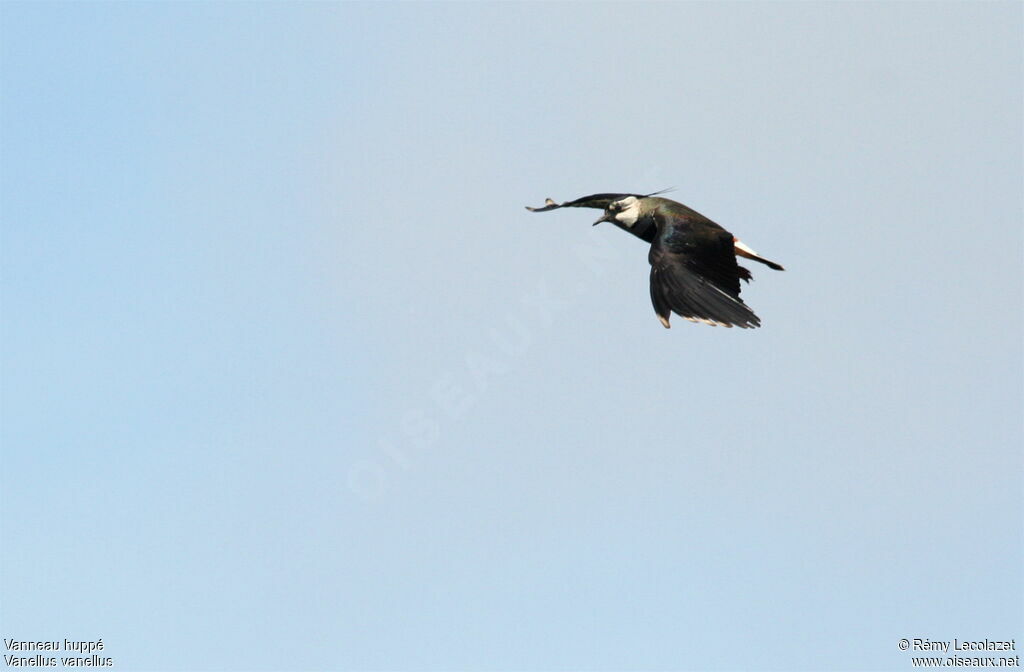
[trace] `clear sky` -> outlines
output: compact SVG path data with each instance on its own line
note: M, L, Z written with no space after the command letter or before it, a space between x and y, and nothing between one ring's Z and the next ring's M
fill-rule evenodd
M7 3L0 4L0 222L2 229L2 524L0 632L5 639L99 639L120 670L910 670L899 638L1012 639L1024 648L1022 265L1022 7L1021 3L543 4ZM663 330L649 304L647 246L582 210L530 214L522 207L599 192L665 189L788 268L781 274L757 265L743 295L765 324L755 331L717 329L680 320Z

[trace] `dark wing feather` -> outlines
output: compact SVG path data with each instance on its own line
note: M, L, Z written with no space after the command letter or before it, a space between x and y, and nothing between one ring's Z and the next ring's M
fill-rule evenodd
M670 310L688 319L715 324L753 328L760 326L760 320L740 298L740 278L749 279L749 272L736 264L732 235L716 225L710 226L699 218L664 218L649 254L651 266L651 295L655 311L667 326Z

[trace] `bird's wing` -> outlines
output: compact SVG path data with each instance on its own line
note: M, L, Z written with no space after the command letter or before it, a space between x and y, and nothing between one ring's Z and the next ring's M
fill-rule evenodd
M733 244L733 236L708 220L694 218L686 221L663 221L649 253L651 268L651 297L655 310L664 326L668 327L670 313L674 311L686 319L716 325L755 328L760 326L760 320L740 298L739 279L749 279L749 272L737 265Z
M577 199L559 204L554 201L550 198L546 199L545 205L541 207L534 207L526 206L527 209L533 212L544 212L565 207L584 207L602 209L606 209L610 203L626 198L630 196L642 197L642 195L630 194L600 193L582 197Z

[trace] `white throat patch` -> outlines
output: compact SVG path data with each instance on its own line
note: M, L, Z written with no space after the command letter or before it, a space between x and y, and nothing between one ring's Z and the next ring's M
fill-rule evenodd
M635 197L631 196L617 202L623 207L615 216L615 220L628 228L636 224L640 215L640 207L639 200Z

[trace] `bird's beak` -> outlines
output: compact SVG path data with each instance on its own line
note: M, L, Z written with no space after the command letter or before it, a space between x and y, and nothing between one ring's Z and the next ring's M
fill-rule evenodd
M595 226L603 222L608 222L612 221L611 213L605 212L603 216L594 222L592 226Z

